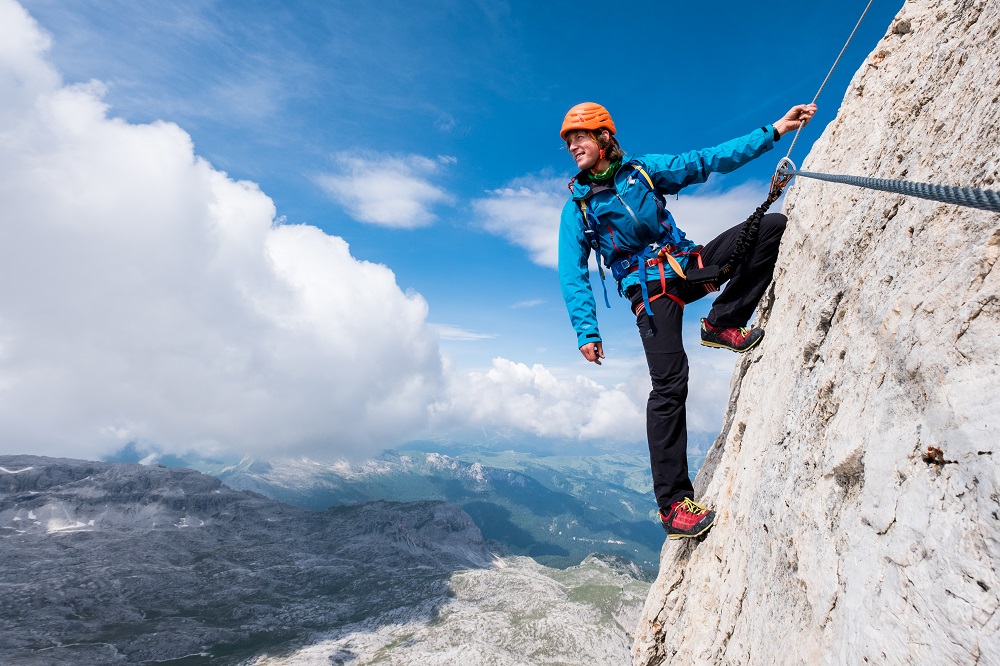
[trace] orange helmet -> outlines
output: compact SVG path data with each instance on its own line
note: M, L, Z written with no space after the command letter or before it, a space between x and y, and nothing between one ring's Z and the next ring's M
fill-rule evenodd
M597 130L607 128L613 136L616 130L613 120L605 107L593 102L584 102L572 107L565 116L560 133L561 138L565 139L567 133L573 130Z

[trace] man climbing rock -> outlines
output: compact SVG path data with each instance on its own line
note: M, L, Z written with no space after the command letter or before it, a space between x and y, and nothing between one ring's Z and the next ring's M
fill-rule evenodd
M816 105L797 105L776 122L714 147L675 155L653 154L636 157L624 153L615 137L616 127L607 109L589 101L568 110L560 133L580 172L569 185L572 193L562 212L559 239L559 273L562 291L582 356L599 366L604 354L588 267L590 252L594 250L616 279L619 293L629 299L644 348L653 387L647 405L647 435L655 495L663 528L671 539L702 536L714 524L715 512L693 500L693 487L688 474L686 416L688 365L681 338L683 306L725 286L701 326L701 344L743 353L757 345L765 335L761 329L744 329L770 281L787 218L777 213L763 216L758 236L729 275L706 282L686 279L686 271L727 264L733 258L743 224L736 225L702 247L687 239L665 206L664 195L675 194L688 185L704 182L712 172L728 173L770 150L783 134L805 125L815 114ZM609 307L606 286L603 295Z

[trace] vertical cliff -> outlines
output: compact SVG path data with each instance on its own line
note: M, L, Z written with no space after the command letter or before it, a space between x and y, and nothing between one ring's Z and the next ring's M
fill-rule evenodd
M790 189L783 209L790 219L774 283L758 314L768 333L760 348L743 359L733 378L730 406L722 431L697 482L698 493L718 510L717 526L702 543L666 543L659 577L649 596L633 649L635 664L864 664L1000 664L1000 499L1000 268L1000 215L802 178ZM909 0L853 79L840 110L802 165L807 170L1000 189L1000 0Z

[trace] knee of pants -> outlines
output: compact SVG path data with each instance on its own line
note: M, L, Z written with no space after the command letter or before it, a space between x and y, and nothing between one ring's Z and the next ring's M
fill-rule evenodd
M761 221L761 233L781 235L784 233L787 222L787 218L784 214L778 213L772 213L764 216Z
M683 408L686 404L688 392L685 386L678 390L674 390L658 391L655 387L651 392L647 402L647 416L654 414L674 413L678 410Z
M674 364L670 367L651 370L650 375L652 386L652 395L662 399L682 401L686 399L688 388L688 367L685 358L682 362Z

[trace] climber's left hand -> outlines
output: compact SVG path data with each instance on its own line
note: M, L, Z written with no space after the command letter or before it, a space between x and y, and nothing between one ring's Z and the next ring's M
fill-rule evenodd
M780 136L792 131L794 131L806 125L817 111L817 106L814 104L801 104L793 107L779 120L772 124L778 132Z

